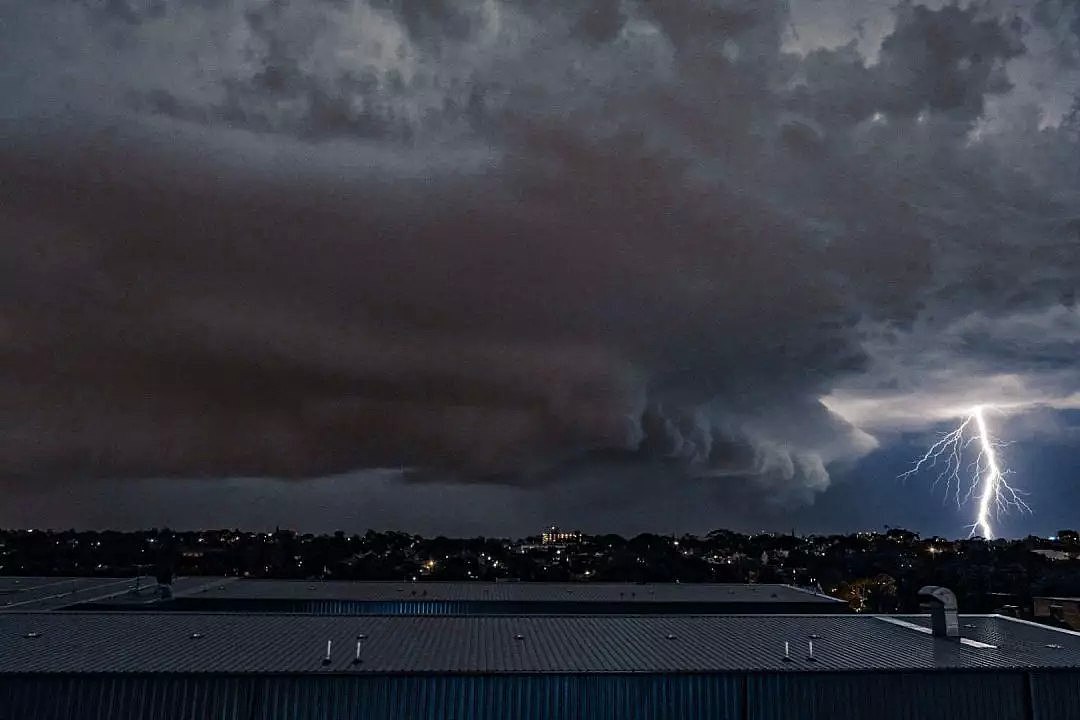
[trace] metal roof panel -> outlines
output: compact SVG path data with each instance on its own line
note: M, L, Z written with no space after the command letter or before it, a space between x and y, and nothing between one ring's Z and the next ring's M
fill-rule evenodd
M411 582L262 580L221 578L220 583L208 578L204 585L191 591L176 594L191 597L242 599L294 599L392 601L425 600L518 602L522 601L627 602L800 603L819 603L831 605L842 601L823 595L784 584L666 583L647 584L578 582L574 583L507 582Z
M267 673L575 673L979 669L1080 667L1080 636L995 616L963 616L964 631L997 647L977 648L933 638L914 629L862 615L642 616L354 617L176 613L49 613L0 614L0 673L166 672ZM363 633L361 663L353 665L356 637ZM332 641L331 663L322 664L327 640ZM783 661L783 642L790 643L791 661ZM810 636L814 640L815 660L807 659Z

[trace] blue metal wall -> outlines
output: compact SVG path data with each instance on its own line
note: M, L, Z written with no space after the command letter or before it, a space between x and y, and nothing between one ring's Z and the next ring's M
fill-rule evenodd
M748 678L746 720L834 720L838 718L864 718L868 720L925 720L932 718L959 720L1031 720L1027 711L1027 689L1023 672L938 672L928 673L853 674L849 673L795 673L784 675L753 675Z
M262 598L224 598L183 597L153 604L154 611L176 610L181 611L250 613L269 612L338 616L386 615L429 616L571 614L751 614L776 612L776 606L767 603L652 602L648 601L612 602L469 600L437 600L418 597L377 601L369 600ZM783 611L789 613L847 613L849 608L841 603L784 603ZM65 609L93 611L134 609L131 605L104 602L73 605Z
M1047 671L1031 673L1032 720L1080 720L1080 677L1076 672L1060 671Z
M214 675L160 675L8 676L0 678L0 720L457 720L624 720L1067 720L1080 717L1080 673L1045 673L1026 678L1023 673L937 673L815 673L679 675L637 674L607 675L220 676Z
M292 677L136 676L29 677L0 679L0 718L6 720L332 720L577 720L582 718L652 720L742 720L742 679L736 676L604 675L536 675L528 676L428 676Z

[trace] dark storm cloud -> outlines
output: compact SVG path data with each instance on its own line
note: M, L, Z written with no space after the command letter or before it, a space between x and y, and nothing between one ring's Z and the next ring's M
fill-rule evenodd
M1055 304L1076 285L1074 186L1048 182L1060 169L1052 154L1074 148L1064 131L1026 127L1021 139L1044 149L1008 164L993 128L980 128L988 101L1011 92L1006 64L1025 49L1019 24L985 10L903 5L872 66L848 46L799 56L782 51L788 20L783 4L753 1L580 3L224 1L40 5L19 9L3 32L11 67L1 79L13 99L2 115L4 195L0 332L4 337L0 449L7 475L316 475L355 468L400 466L462 478L534 483L566 472L605 473L626 463L702 478L747 478L776 496L803 497L828 485L828 466L866 453L874 440L826 410L817 399L870 367L866 325L932 329L982 309L990 315Z
M1007 25L997 18L983 17L976 5L965 9L951 4L935 12L923 6L900 6L896 28L881 44L877 63L869 68L853 43L836 50L819 50L810 54L804 65L806 82L797 86L792 101L794 107L803 108L820 121L833 125L861 122L876 112L886 113L893 119L912 119L922 112L928 111L971 122L982 116L987 96L1006 92L1012 87L1005 70L1005 62L1023 53L1019 26L1014 22Z
M1074 67L1080 63L1080 10L1075 3L1064 0L1037 0L1033 7L1032 21L1047 29L1053 39L1057 58L1063 65Z

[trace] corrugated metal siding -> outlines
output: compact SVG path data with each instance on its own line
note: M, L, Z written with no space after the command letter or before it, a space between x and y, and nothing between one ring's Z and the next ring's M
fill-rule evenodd
M455 601L553 602L564 601L594 602L686 602L767 604L782 608L791 603L809 605L827 613L829 606L845 607L845 603L830 597L780 584L660 583L650 584L577 582L572 583L467 581L461 582L303 581L297 580L221 579L207 578L200 586L176 591L176 595L238 599L268 599L394 601L424 600Z
M147 675L11 676L0 678L0 720L508 720L579 720L970 720L1072 720L1080 717L1077 695L1080 679L1075 673L1040 673L1031 678L1032 700L1028 702L1024 673L793 674L464 676L442 675L382 676L267 676Z
M850 673L753 675L748 678L746 720L1027 720L1025 673L951 673L935 673L854 674Z
M673 614L770 614L778 611L775 603L729 602L664 602L541 601L404 599L395 601L377 600L261 598L196 597L180 597L153 605L153 611L256 613L287 613L329 616L402 615L415 616L554 615ZM815 613L823 609L831 613L846 612L846 607L808 603L784 603L782 608L785 613ZM73 606L68 609L82 611L109 611L126 609L124 605L105 603L90 603L80 606Z
M0 720L188 720L233 719L250 718L254 699L252 678L217 676L190 676L128 677L112 675L92 676L30 676L0 679Z
M0 680L0 717L4 720L437 720L577 720L584 718L603 720L743 720L742 678L736 675L683 676L659 675L585 676L535 676L261 677L139 676L11 677Z
M1070 672L1033 672L1031 676L1032 720L1080 720L1080 676Z
M501 720L518 717L524 720L576 720L580 718L624 718L636 720L742 720L739 678L714 676L430 676L418 677L380 678L358 683L349 678L326 679L312 686L301 682L279 683L272 679L261 681L253 717L277 720L335 720L339 718L394 720L399 718Z

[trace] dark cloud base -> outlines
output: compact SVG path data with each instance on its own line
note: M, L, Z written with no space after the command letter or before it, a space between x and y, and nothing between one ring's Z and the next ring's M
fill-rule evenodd
M1015 139L982 132L989 102L1012 91L1007 63L1025 54L1025 21L984 7L902 5L873 65L848 46L797 55L785 51L786 5L746 1L581 3L208 1L47 5L19 10L1 37L24 76L3 75L12 102L3 117L0 277L0 453L8 479L267 476L301 478L367 468L403 468L411 481L554 486L580 476L617 490L627 474L657 482L723 483L732 496L803 502L829 486L829 471L868 453L874 441L820 404L835 386L872 369L865 328L944 328L976 310L988 316L1055 306L1074 294L1080 267L1073 228L1078 181L1059 161L1077 148L1069 127L1021 129ZM1028 367L1029 357L1001 353L990 360L1002 369ZM1025 143L1036 148L1019 163L1006 152Z

